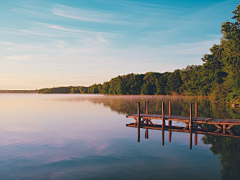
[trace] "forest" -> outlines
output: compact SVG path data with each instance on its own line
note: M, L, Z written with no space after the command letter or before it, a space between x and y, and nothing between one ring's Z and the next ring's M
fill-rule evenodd
M159 72L148 72L144 74L135 74L133 73L116 77L101 84L94 84L88 87L80 86L59 87L39 89L37 93L82 93L95 94L99 93L103 94L122 95L131 95L135 94L150 95L181 95L208 96L215 101L240 102L240 81L239 77L240 53L240 3L233 12L232 22L227 21L222 23L222 27L221 31L222 35L220 44L214 44L210 50L211 54L205 54L202 59L203 63L202 65L190 65L183 69L177 69L173 72L157 73Z

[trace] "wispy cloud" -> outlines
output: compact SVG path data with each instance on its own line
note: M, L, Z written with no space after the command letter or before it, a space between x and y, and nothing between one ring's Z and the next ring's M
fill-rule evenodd
M55 4L52 10L53 14L64 17L74 19L86 21L99 22L112 22L112 15L110 14L100 12L91 10L86 10L78 8L75 8L58 4L56 6Z

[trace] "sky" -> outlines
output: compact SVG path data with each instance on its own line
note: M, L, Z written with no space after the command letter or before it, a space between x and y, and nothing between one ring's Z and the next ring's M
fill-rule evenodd
M37 89L45 87L72 86L86 86L107 81L116 76L132 73L161 72L171 72L175 70L184 68L188 65L198 65L203 63L201 59L203 55L208 53L213 44L219 44L221 36L221 24L227 20L232 21L232 11L236 9L239 0L194 0L95 0L0 0L0 89Z

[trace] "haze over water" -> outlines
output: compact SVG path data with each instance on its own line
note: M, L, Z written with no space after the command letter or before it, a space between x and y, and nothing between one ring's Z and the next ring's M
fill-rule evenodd
M172 103L172 114L189 116L189 103L198 102L199 116L203 117L224 118L240 118L236 109L231 109L228 105L216 104L212 103L205 98L164 96L113 96L69 94L65 95L31 94L0 94L0 165L0 179L8 180L23 179L135 179L194 179L207 179L216 180L229 178L234 179L239 178L240 160L240 140L235 138L217 137L212 136L198 135L198 146L193 145L192 151L189 147L189 133L172 132L172 142L168 142L168 131L165 132L165 145L162 147L162 131L149 130L149 139L145 139L145 129L140 129L140 142L137 142L137 129L125 126L129 123L134 122L132 118L126 118L126 114L136 113L136 102L140 101L142 106L141 112L144 112L144 101L149 100L149 113L161 113L161 101L167 103L170 99ZM184 124L174 122L174 125L182 126ZM166 115L168 110L166 105Z

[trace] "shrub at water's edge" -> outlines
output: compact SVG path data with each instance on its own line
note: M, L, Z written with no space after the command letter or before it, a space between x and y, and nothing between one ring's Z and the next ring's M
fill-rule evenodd
M160 73L154 72L150 72L143 74L129 74L116 77L102 84L95 84L88 87L80 86L75 87L69 86L71 87L47 88L38 90L38 93L91 93L114 94L130 95L131 94L170 95L192 95L209 96L213 99L211 100L233 102L240 102L240 81L239 76L240 66L240 3L233 12L233 16L234 22L227 21L222 24L222 36L220 44L216 45L216 43L210 50L212 54L205 54L202 59L203 61L203 65L192 65L180 70L178 69L173 72Z

